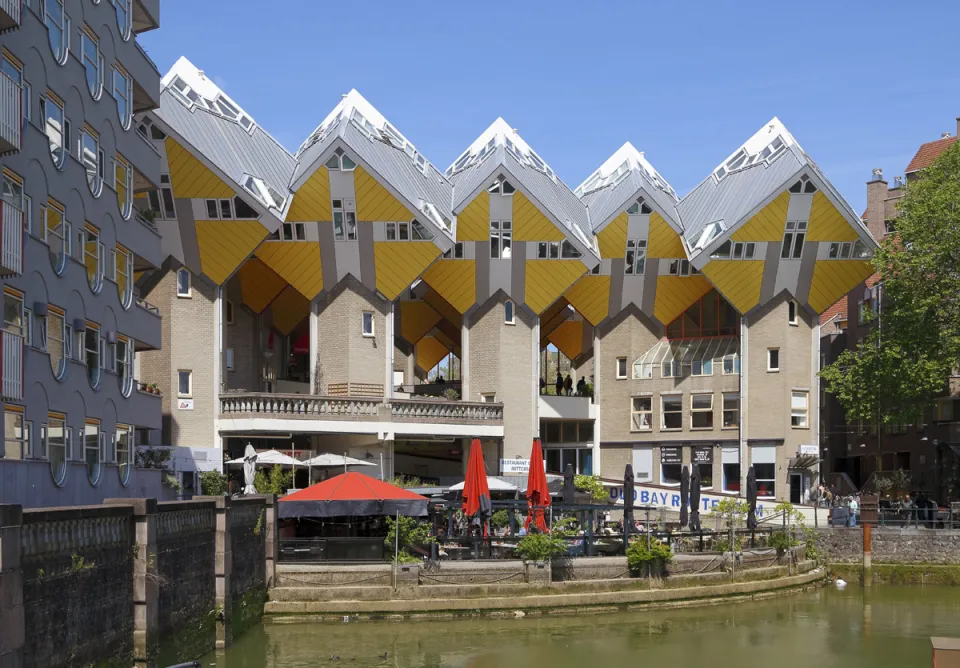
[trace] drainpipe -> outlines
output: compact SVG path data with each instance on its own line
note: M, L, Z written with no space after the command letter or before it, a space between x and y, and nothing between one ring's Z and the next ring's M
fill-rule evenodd
M740 496L745 496L747 487L747 481L748 467L746 459L747 443L747 415L748 385L746 376L748 356L747 352L748 332L746 317L741 316L740 365L739 381L740 385L740 409L739 432L740 437L739 450L741 469L741 476Z

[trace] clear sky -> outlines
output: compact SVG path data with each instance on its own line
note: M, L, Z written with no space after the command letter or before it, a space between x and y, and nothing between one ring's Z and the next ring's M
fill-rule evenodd
M864 209L865 185L873 167L882 167L888 180L901 173L920 144L957 131L955 117L960 115L960 60L958 56L960 5L956 0L806 0L802 2L745 1L604 1L420 2L338 2L317 0L161 0L161 28L140 39L163 73L184 54L292 152L351 88L356 88L442 171L500 115L574 188L625 141L631 141L682 196L769 119L777 115L859 213Z

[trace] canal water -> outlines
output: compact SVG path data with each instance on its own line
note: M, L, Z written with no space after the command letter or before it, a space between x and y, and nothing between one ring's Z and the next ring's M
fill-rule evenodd
M319 667L470 668L598 668L634 666L689 666L752 668L928 668L932 665L930 635L960 636L960 588L878 586L868 592L852 585L843 591L829 588L762 601L696 608L593 615L403 622L363 622L311 624L265 624L248 631L225 654L205 656L200 665L224 668L315 668Z

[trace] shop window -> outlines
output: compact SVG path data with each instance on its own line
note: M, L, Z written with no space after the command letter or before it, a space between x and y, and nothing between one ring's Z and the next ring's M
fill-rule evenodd
M739 448L735 447L724 447L721 454L722 458L723 492L739 493L741 486L741 469L739 452Z
M661 466L661 479L660 481L662 485L679 485L681 480L682 459L681 448L678 446L660 446Z
M694 446L691 450L691 455L692 465L697 467L700 479L700 484L702 490L713 489L713 446Z

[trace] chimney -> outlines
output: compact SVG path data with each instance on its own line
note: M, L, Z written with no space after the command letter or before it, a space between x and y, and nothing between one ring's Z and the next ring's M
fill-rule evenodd
M896 176L895 179L894 188L901 188L903 185L903 177L901 176Z
M957 126L957 136L960 137L960 117L958 117L956 118Z
M885 233L884 224L885 209L884 204L888 191L887 183L883 178L883 172L881 168L872 169L872 178L867 183L867 205L863 220L874 239L882 239Z

